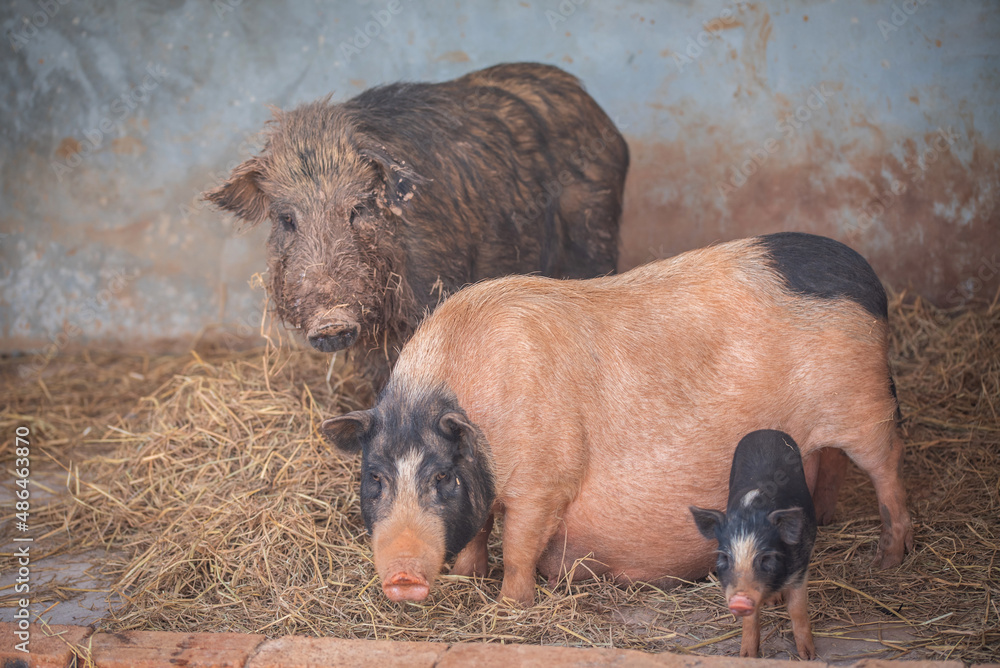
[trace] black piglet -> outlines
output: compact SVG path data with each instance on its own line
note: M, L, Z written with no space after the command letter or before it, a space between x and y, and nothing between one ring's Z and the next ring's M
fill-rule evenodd
M807 598L808 569L816 534L816 518L798 446L788 434L773 430L759 430L746 435L736 447L730 474L729 494L726 512L689 507L702 536L718 541L717 574L724 588L729 610L743 620L741 656L757 657L760 635L759 619L762 605L778 596L783 596L787 604L798 653L801 659L814 659L815 651L810 625Z

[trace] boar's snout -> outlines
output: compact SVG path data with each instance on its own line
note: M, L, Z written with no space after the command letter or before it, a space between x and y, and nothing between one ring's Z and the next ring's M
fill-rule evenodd
M354 319L339 319L334 321L326 320L311 328L307 335L310 345L317 350L327 353L333 353L350 347L357 340L360 330L359 324Z

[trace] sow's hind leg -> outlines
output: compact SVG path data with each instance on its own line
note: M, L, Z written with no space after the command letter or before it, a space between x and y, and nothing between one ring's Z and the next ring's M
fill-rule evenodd
M876 493L882 525L880 540L873 564L876 568L889 568L901 563L906 552L913 549L913 532L911 518L906 506L906 496L902 481L902 461L904 447L893 420L876 423L859 431L857 440L844 446L845 451L858 466L870 476Z

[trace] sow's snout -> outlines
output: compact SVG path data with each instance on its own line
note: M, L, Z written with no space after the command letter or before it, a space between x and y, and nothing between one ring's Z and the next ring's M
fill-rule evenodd
M360 334L360 326L356 319L345 312L334 318L325 318L310 328L306 335L311 346L319 351L327 353L334 353L348 348L354 344Z
M374 562L385 594L391 601L423 601L428 595L431 587L444 562L445 554L444 533L432 517L411 517L409 521L389 521L376 525L373 540Z

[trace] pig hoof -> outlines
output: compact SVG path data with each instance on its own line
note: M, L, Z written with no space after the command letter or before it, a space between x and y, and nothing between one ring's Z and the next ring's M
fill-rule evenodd
M833 522L835 515L835 508L825 508L821 510L817 508L817 526L825 526L830 524Z
M806 643L797 645L797 650L800 660L814 660L816 656L814 645L811 639Z
M913 541L912 534L901 541L883 538L880 542L875 557L872 564L873 568L880 570L896 567L902 563L905 553L912 550Z

